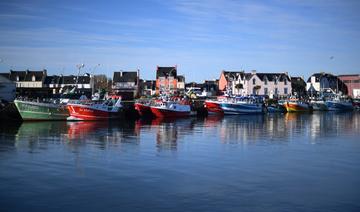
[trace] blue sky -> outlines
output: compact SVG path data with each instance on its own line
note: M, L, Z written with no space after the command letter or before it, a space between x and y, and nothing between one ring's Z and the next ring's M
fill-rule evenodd
M249 71L254 69L260 72L288 72L293 76L301 75L306 78L315 72L324 71L336 74L360 73L360 1L342 0L287 0L250 1L234 0L184 0L78 1L26 1L2 0L0 4L0 72L7 71L11 68L17 70L46 68L50 74L77 74L76 64L85 63L83 71L98 74L106 73L111 78L113 71L141 69L141 78L154 79L156 66L169 66L178 65L178 72L185 75L187 82L218 78L222 70L242 70Z

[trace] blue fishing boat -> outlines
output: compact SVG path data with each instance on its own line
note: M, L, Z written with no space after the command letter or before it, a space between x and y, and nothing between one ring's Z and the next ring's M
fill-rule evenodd
M326 107L327 105L328 110L333 111L346 111L353 110L354 108L353 104L351 100L352 99L345 98L338 95L333 98L325 101Z
M253 97L255 96L252 96L248 97L236 97L228 98L227 101L221 102L219 104L224 114L230 115L245 114L250 114L263 113L264 111L264 104L261 98Z

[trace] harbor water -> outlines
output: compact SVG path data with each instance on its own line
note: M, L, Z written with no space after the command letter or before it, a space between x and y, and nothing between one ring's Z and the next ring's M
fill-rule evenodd
M0 130L0 211L157 211L342 211L360 211L360 112L338 113L332 112L300 114L295 113L281 114L227 116L223 117L211 116L204 118L189 118L174 120L123 120L111 122L43 122L1 123Z

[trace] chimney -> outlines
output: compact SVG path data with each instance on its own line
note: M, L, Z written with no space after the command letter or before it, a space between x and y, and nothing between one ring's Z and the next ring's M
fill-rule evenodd
M253 76L254 75L256 74L256 70L252 70L251 72Z

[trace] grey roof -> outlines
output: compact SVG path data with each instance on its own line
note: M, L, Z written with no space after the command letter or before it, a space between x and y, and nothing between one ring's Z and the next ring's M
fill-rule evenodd
M156 78L163 77L169 77L167 76L177 77L177 68L176 66L174 67L157 67L156 76Z
M17 77L19 77L19 81L32 81L34 75L35 77L35 81L44 81L46 77L47 73L47 72L45 69L41 71L32 71L28 70L24 71L16 71L10 70L10 78L12 81L16 81L17 79Z
M307 82L311 82L311 77L315 77L315 82L319 82L321 78L325 77L328 78L333 78L333 79L337 78L337 77L331 74L322 72L320 73L316 73L312 75L308 78Z
M61 80L61 84L76 84L76 82L77 76L71 75L67 76L62 76ZM78 79L78 84L89 84L90 82L90 76L79 76Z
M226 80L233 79L237 79L239 75L242 78L244 78L245 74L244 71L223 71L224 77L225 75Z
M256 74L263 82L266 78L269 81L275 81L277 79L281 82L285 80L285 78L288 82L289 81L291 80L289 76L287 74L283 73L256 73Z
M113 78L113 82L135 82L136 84L138 76L138 75L137 71L133 72L129 72L123 71L121 72L114 72Z
M178 75L177 78L178 82L185 82L185 77L182 75Z

